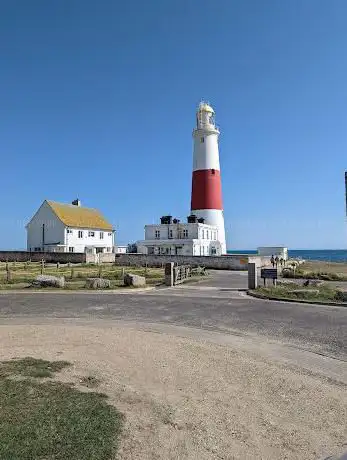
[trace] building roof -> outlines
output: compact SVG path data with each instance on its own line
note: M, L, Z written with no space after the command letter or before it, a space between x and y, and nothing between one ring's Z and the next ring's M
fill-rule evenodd
M87 228L93 229L112 230L112 226L103 216L97 209L83 207L74 205L55 202L46 200L47 203L59 219L68 227Z

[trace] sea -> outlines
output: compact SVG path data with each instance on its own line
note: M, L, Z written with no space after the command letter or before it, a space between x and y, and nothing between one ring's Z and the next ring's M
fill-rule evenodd
M316 250L290 250L289 248L288 253L289 257L292 258L308 260L335 262L346 263L347 261L347 249L342 249ZM255 250L228 250L227 253L230 254L255 254L258 252Z

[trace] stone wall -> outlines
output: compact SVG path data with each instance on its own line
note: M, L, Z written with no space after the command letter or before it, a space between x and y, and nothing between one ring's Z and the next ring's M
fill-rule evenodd
M41 261L43 258L46 262L75 263L84 263L86 260L86 253L75 253L53 252L39 252L17 251L0 251L0 262L14 262L12 261L20 262L24 262L30 260L34 262L37 261Z
M246 255L210 256L194 256L172 255L156 255L134 254L112 254L114 263L121 266L141 266L160 267L169 262L173 262L182 265L202 266L213 269L238 270L247 270L250 257ZM260 257L252 255L251 259L260 267L269 264L269 257ZM103 262L102 257L105 254L100 254L100 262Z

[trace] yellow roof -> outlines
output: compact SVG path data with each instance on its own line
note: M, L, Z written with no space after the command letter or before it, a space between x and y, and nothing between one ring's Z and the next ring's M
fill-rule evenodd
M52 208L53 211L57 216L66 226L73 227L108 230L112 231L112 225L108 223L99 211L95 209L78 206L70 204L65 204L47 200L48 205Z

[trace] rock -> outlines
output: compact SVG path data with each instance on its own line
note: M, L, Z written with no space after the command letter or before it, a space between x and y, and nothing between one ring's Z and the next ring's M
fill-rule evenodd
M63 277L59 277L48 275L41 274L36 277L32 284L35 286L45 287L49 287L64 288L65 286L65 278Z
M124 277L124 283L126 286L141 287L145 286L146 285L146 281L145 277L129 273L126 273Z
M85 288L90 289L109 289L111 285L110 280L101 278L87 278L86 281Z

